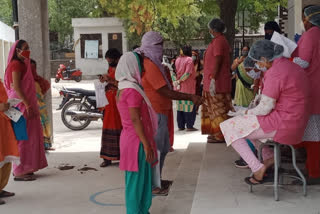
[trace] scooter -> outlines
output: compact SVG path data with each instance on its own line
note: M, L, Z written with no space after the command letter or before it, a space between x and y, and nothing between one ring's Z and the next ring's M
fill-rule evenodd
M87 127L92 121L96 121L103 118L103 112L96 107L96 98L94 90L86 90L78 88L62 88L59 92L63 99L57 111L62 109L61 113L61 117L62 121L66 127L72 130L81 130Z
M61 64L60 64L58 69L57 72L55 80L56 84L57 83L61 80L59 79L66 80L75 80L76 82L80 82L82 79L82 71L81 73L80 69L70 69L70 66L66 67L65 65ZM71 59L70 64L72 61Z

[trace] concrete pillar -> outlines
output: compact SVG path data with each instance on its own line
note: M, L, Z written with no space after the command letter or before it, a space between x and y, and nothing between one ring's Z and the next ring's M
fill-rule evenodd
M47 0L18 0L19 29L20 39L23 39L27 41L30 47L31 53L31 58L37 62L37 71L39 75L45 78L50 82L50 65L49 56L50 52L49 45L49 35L48 12L48 4ZM46 95L46 102L48 110L49 117L52 125L52 102L51 89Z
M288 0L288 38L293 39L295 34L298 33L300 34L302 29L301 29L302 11L302 1L300 0Z

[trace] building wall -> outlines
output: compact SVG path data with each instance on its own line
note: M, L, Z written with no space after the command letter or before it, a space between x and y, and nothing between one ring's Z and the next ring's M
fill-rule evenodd
M122 33L122 39L123 53L127 51L127 41L125 37L125 32L122 26L122 22L118 19L114 18L78 18L76 19L72 19L72 26L74 27L75 55L76 67L81 69L84 76L96 75L106 73L108 69L108 64L104 58L104 54L108 49L108 33ZM103 57L98 59L91 59L81 58L80 34L102 34L102 51Z
M7 25L0 21L0 78L3 79L5 69L7 65L7 58L11 47L15 40L15 33L13 29Z

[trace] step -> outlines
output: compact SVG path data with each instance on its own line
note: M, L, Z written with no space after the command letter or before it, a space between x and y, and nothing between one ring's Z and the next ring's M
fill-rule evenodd
M309 186L308 191L308 196L304 197L301 191L301 186L284 186L279 190L280 201L276 202L273 197L273 187L269 185L261 185L253 187L253 193L249 193L248 186L244 181L245 177L249 176L251 171L248 169L239 169L234 166L234 160L238 159L239 157L232 147L228 147L224 144L207 144L205 154L199 174L198 181L191 210L191 214L220 214L229 213L227 214L250 213L263 213L267 214L274 213L319 213L319 208L320 186Z
M169 194L164 202L161 211L158 213L183 214L190 213L195 192L199 173L206 147L206 144L202 143L190 143L184 155L180 165L178 169L177 175L171 188Z

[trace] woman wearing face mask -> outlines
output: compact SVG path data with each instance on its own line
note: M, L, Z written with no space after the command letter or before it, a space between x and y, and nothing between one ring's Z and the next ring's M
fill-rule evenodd
M277 22L273 21L270 21L266 23L264 27L265 35L265 39L270 40L271 40L274 31L279 32L277 33L281 34L281 30Z
M309 78L309 83L311 90L311 115L303 138L303 142L298 146L306 148L307 154L306 166L308 173L307 184L320 184L320 110L320 86L319 82L320 76L320 28L320 6L306 6L303 11L303 21L306 32L303 34L298 43L298 47L292 55L295 59L293 61L302 67Z
M181 51L181 55L177 59L175 63L176 71L176 78L173 83L177 91L189 94L195 94L196 90L196 72L194 66L192 58L192 50L191 46L184 46ZM187 131L197 131L197 129L193 127L196 119L196 107L192 101L184 100L177 100L177 121L178 127L180 131L187 129Z
M101 143L100 157L104 160L100 165L100 167L106 167L110 165L114 160L120 160L120 151L119 146L120 140L120 136L122 128L121 120L116 103L116 96L118 88L117 86L118 84L115 78L115 73L118 62L121 56L121 54L117 49L113 48L107 51L105 55L105 59L106 59L109 65L109 69L107 74L102 76L99 81L103 82L105 81L109 83L106 87L106 96L109 104L105 106L104 110L103 129Z
M204 79L203 96L205 100L205 105L202 106L202 114L201 123L202 134L209 134L207 143L220 143L224 142L224 138L219 127L220 123L229 118L227 114L229 110L233 109L232 103L231 92L230 53L231 49L223 33L225 30L225 24L219 19L212 19L208 25L210 34L213 38L206 51L204 58Z
M305 73L300 67L282 56L284 50L283 46L274 43L268 40L262 40L255 43L252 47L249 53L249 57L256 61L261 70L265 72L264 79L264 86L260 103L254 108L244 111L237 112L239 115L220 124L220 126L228 146L231 145L248 164L254 175L245 179L247 184L254 185L263 183L266 170L274 164L273 151L266 146L262 152L263 163L260 162L247 144L246 138L257 145L259 139L267 139L271 138L275 141L282 144L296 145L301 142L309 116L309 92L308 79Z
M18 98L23 101L17 106L24 115L27 123L27 128L28 140L24 141L18 141L21 162L20 165L13 165L14 181L30 181L35 180L34 173L35 172L46 167L47 163L45 153L42 128L40 118L39 108L37 99L36 92L30 59L30 50L27 42L23 40L18 40L11 48L8 59L8 65L5 74L5 87L9 98Z
M257 88L252 88L254 81L260 78L260 72L258 71L256 72L252 64L252 60L248 59L247 57L249 49L249 47L245 46L242 51L242 56L239 58L235 59L235 60L231 68L233 70L235 70L236 74L236 85L235 98L234 98L236 106L248 107L251 102L254 98L257 92Z

